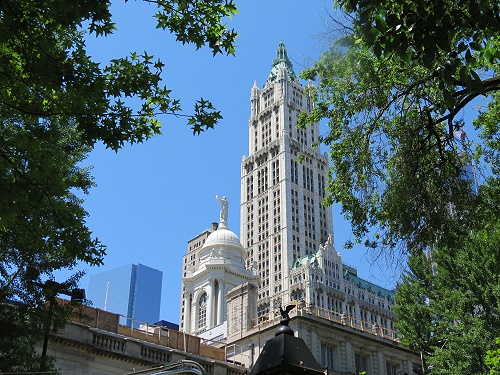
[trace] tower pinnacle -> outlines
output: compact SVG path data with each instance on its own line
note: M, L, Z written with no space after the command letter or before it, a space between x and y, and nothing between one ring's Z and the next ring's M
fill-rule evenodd
M282 40L280 40L279 46L278 46L275 59L273 59L272 68L269 76L267 82L274 82L278 76L278 71L280 66L284 66L286 75L293 80L297 78L293 69L293 66L291 61L287 55L287 51L285 46Z

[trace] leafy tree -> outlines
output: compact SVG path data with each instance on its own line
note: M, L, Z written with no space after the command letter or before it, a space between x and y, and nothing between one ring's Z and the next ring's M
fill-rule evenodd
M49 314L46 304L53 304L55 295L61 292L69 293L76 285L81 274L77 274L56 289L53 274L56 270L73 268L78 261L93 265L102 264L105 248L92 234L85 224L86 213L82 206L82 199L75 195L77 191L87 192L94 184L88 168L80 167L89 149L81 140L74 126L65 122L59 123L55 117L48 121L41 119L32 123L22 117L17 121L12 117L0 119L0 187L2 191L0 198L0 301L0 324L5 328L0 335L0 371L46 369L50 362L34 354L33 344L44 339L44 334L51 324L63 325L68 316L66 307L55 306Z
M309 87L309 94L316 105L311 114L301 113L300 127L325 119L329 129L316 141L329 147L331 163L326 203L341 202L344 215L350 220L355 237L354 243L362 243L382 254L404 253L409 259L408 272L398 287L396 298L399 328L404 345L422 354L422 367L434 374L480 374L490 369L485 363L485 352L495 350L495 338L499 337L498 232L497 225L500 219L498 208L500 160L499 113L500 12L498 2L481 0L462 2L426 0L416 2L408 0L336 0L335 4L349 21L341 26L342 33L315 65L301 73L303 78L317 81L317 88ZM468 117L479 98L486 98L474 119ZM494 352L490 352L492 371L496 368Z
M356 240L372 248L401 249L411 253L421 251L432 245L451 244L480 224L485 212L497 216L497 209L491 206L498 185L493 179L498 171L498 98L499 27L498 4L492 1L455 2L427 0L416 2L407 0L339 1L334 2L350 16L350 23L344 27L345 34L333 42L331 47L313 67L301 74L305 79L318 79L318 87L309 93L318 104L310 115L301 114L301 126L323 119L328 120L328 131L317 141L328 146L333 164L330 174L328 203L340 202L346 217L351 221ZM479 96L488 97L488 103L472 127L464 121L464 109L471 107ZM476 194L473 182L469 176L472 165L476 172L484 170L493 172L492 178ZM480 137L478 144L469 139L464 131L469 126L468 134L477 132Z
M86 0L73 5L61 0L50 0L43 3L8 1L2 2L0 30L2 34L0 57L1 68L0 85L2 95L0 99L2 116L7 117L14 112L41 118L49 118L53 116L65 116L72 119L86 141L91 145L98 140L115 150L127 142L140 142L160 132L160 124L155 115L162 113L182 115L179 100L172 98L171 93L162 83L161 74L164 64L147 53L130 52L130 56L113 58L108 64L102 66L90 58L85 47L85 36L105 37L115 30L108 0ZM232 1L219 0L210 2L191 0L158 0L149 2L157 4L157 27L171 31L181 43L194 43L197 49L207 44L214 54L221 53L234 54L234 43L237 34L221 22L223 17L231 16L237 11ZM194 113L189 116L188 122L196 134L212 126L222 117L209 101L201 99L195 104ZM129 98L137 99L138 107L131 107Z
M496 342L497 346L497 348L496 349L488 350L486 355L486 359L485 361L488 366L490 366L490 370L489 374L492 375L496 375L500 374L500 338L497 338Z
M49 358L34 353L33 344L46 339L52 328L62 326L67 320L72 307L58 305L54 297L61 292L67 293L77 286L80 273L61 283L55 283L54 270L71 269L79 262L95 265L102 264L106 248L93 235L85 223L86 213L82 205L81 193L87 193L94 183L89 170L81 164L97 141L116 151L126 143L137 143L161 133L157 114L169 114L186 117L195 135L213 126L222 116L209 101L202 98L195 103L192 114L182 113L180 103L162 83L163 62L146 52L117 57L104 64L93 61L86 51L85 39L91 36L101 38L110 35L115 29L107 0L85 0L73 2L50 0L42 2L5 0L0 5L0 326L0 371L35 371L52 368ZM234 54L236 33L222 22L237 12L233 1L217 0L208 2L196 0L150 0L156 7L157 27L172 32L179 42L194 44L197 49L205 45L215 54L221 53Z
M472 234L461 246L447 247L434 249L430 257L423 254L415 254L410 259L408 272L397 288L395 311L398 315L397 327L402 336L402 342L411 349L421 353L424 369L432 368L432 374L484 374L488 369L485 361L486 351L495 349L495 338L500 336L500 285L497 280L500 270L500 251L497 244L500 239L500 231L489 226Z
M338 5L348 13L354 12L355 17L353 22L357 35L378 57L403 60L406 64L415 63L428 69L433 73L427 77L436 81L441 97L433 109L437 113L446 113L445 119L435 118L441 121L448 121L451 126L454 116L476 96L499 89L500 77L495 75L487 79L479 77L489 69L496 69L500 56L498 34L500 23L500 7L497 1L479 0L458 3L447 0L434 1L428 0L417 2L407 0L391 1L382 0L371 2L352 0L339 0Z

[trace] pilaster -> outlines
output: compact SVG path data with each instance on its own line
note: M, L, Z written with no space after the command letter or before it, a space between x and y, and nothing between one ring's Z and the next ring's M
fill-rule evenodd
M213 327L213 323L214 305L215 301L214 294L214 280L209 278L208 283L208 287L207 285L208 292L207 317L207 321L206 328L209 329Z

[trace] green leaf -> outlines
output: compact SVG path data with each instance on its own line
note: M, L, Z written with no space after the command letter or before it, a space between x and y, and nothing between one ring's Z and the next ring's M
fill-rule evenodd
M443 95L445 103L448 108L454 108L456 103L456 100L453 94L447 90L443 90Z
M466 82L468 77L469 77L469 69L465 66L461 66L459 72L460 81L463 83L465 83Z
M465 59L466 63L470 64L471 63L472 63L474 59L470 51L470 49L468 49L466 50Z
M467 49L467 44L463 42L460 42L458 45L457 49L457 53L459 54L463 52Z
M469 45L473 50L479 51L483 49L483 48L479 43L475 42L470 42Z
M446 52L450 52L451 51L451 47L449 42L447 33L438 33L440 34L436 35L435 41L437 44L439 48Z
M375 26L379 31L384 32L387 30L387 25L384 18L379 14L374 14L373 16L375 20Z

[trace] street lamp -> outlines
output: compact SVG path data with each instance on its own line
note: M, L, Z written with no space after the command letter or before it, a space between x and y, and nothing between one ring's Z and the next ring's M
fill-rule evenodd
M41 360L42 362L41 369L45 369L48 345L53 316L53 311L56 295L63 294L71 297L71 302L84 303L86 299L85 289L76 289L68 290L68 287L63 283L59 283L52 280L46 280L44 284L35 283L35 285L40 286L44 288L48 305L46 320L44 326L44 338L42 347Z
M275 337L266 342L263 349L252 370L250 375L274 375L283 374L324 375L325 373L314 357L310 350L302 339L294 336L294 332L292 328L288 326L290 320L287 309L284 311L280 309L282 314L282 318L280 322L280 326L275 334Z

